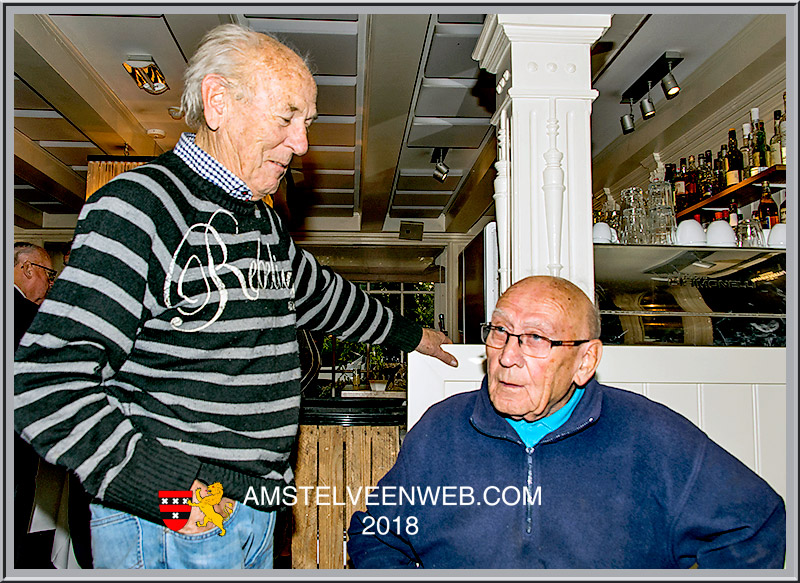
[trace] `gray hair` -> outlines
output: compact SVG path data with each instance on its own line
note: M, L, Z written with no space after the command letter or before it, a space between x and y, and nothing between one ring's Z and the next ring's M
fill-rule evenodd
M26 242L16 242L14 245L14 267L25 261L29 255L39 254L43 254L47 255L47 251L42 247Z
M205 125L202 91L202 81L208 74L217 74L224 78L227 87L236 89L235 99L249 99L252 79L255 71L274 64L276 55L286 58L291 54L307 66L306 60L272 36L235 24L224 24L214 28L203 37L197 50L191 58L184 76L184 89L181 99L181 109L190 128L197 130ZM256 63L252 59L253 55L258 55Z

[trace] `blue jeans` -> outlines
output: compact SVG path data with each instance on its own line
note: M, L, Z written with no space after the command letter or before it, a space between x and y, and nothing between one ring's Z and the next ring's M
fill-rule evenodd
M134 569L138 568L155 569L191 569L198 568L221 569L271 569L273 560L273 540L275 521L275 512L262 512L237 502L229 519L225 521L226 535L220 536L217 526L201 534L185 535L172 531L163 524L159 525L132 515L97 504L91 504L91 542L94 568Z

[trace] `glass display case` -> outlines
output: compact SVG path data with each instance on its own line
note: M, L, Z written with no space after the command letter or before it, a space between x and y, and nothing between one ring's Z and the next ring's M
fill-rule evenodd
M596 301L602 317L602 339L605 344L785 347L786 341L786 250L772 248L700 247L594 244Z

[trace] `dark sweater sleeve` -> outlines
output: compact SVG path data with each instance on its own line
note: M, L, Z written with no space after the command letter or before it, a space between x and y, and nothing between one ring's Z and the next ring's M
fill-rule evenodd
M676 517L672 530L673 550L676 562L688 568L696 562L700 568L763 568L782 569L784 565L786 540L786 517L784 501L768 484L737 459L712 441L708 440L702 453L696 461L694 479L690 481L684 496L685 501Z
M156 490L184 490L190 488L201 462L138 431L125 406L103 382L116 375L130 354L138 331L146 315L145 305L150 251L154 243L154 229L141 206L149 203L146 189L134 189L123 180L110 182L84 205L77 227L70 264L55 283L15 356L14 411L15 429L46 461L73 469L88 492L108 504L160 523ZM122 192L121 196L108 196L108 192Z
M311 254L299 248L290 240L290 258L294 275L295 289L295 304L298 315L297 326L307 329L324 331L345 340L388 345L410 352L416 349L422 337L422 326L387 308L382 303L316 260Z

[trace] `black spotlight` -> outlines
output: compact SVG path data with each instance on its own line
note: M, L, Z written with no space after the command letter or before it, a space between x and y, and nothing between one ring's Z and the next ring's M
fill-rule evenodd
M644 119L651 117L655 114L655 109L654 105L652 101L649 97L644 97L640 103L640 108Z
M655 115L655 109L654 104L650 96L651 81L648 81L648 92L646 96L640 101L640 108L642 115L643 119L647 119Z
M440 148L436 147L433 151L431 162L435 164L433 172L433 178L443 184L446 179L450 169L445 163L444 160L448 150L447 148Z
M635 130L633 110L632 107L632 102L629 102L630 108L630 113L621 116L620 121L622 128L623 134L627 134L631 133Z
M670 71L662 78L661 82L661 86L665 96L667 99L671 99L675 97L680 92L680 88L677 82L671 72L671 66Z

